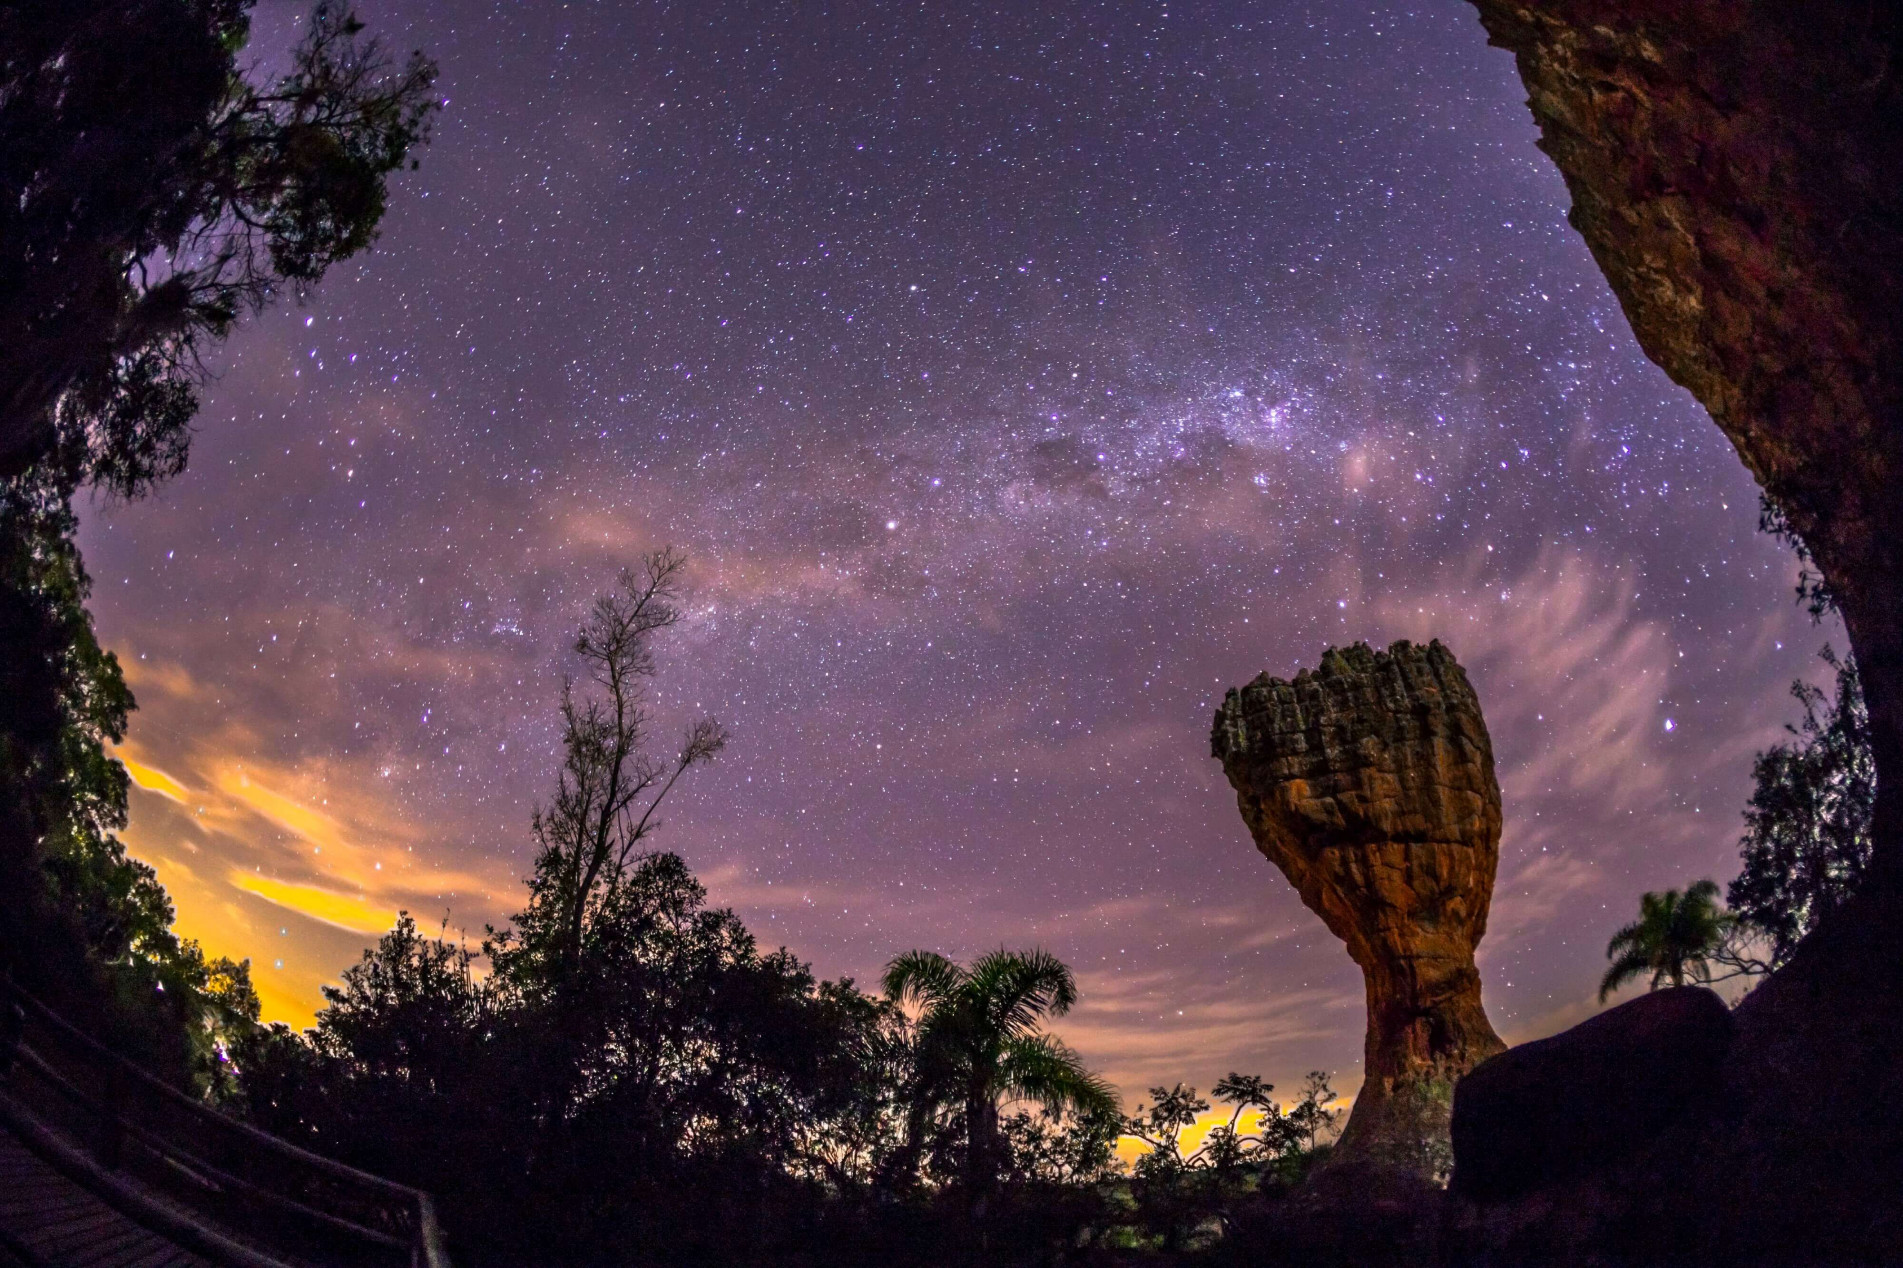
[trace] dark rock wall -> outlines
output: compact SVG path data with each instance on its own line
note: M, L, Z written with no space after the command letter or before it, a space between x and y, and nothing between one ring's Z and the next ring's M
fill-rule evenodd
M1361 644L1325 653L1319 667L1286 682L1265 675L1228 695L1215 720L1211 747L1237 792L1239 809L1260 850L1279 867L1363 970L1368 1000L1364 1082L1335 1157L1435 1172L1451 1159L1446 1133L1454 1083L1471 1065L1503 1049L1483 1010L1473 950L1484 933L1498 858L1502 808L1489 739L1477 698L1454 657L1438 642L1422 647L1402 642L1381 653Z
M1732 1013L1713 991L1688 985L1645 994L1555 1036L1523 1044L1478 1065L1456 1089L1452 1128L1456 1165L1452 1188L1458 1194L1482 1200L1512 1199L1630 1159L1682 1120L1707 1114L1720 1085L1721 1067L1734 1035Z
M1903 1251L1903 902L1903 6L1891 0L1473 0L1493 41L1514 53L1546 151L1561 169L1575 203L1570 215L1616 292L1646 353L1699 398L1809 547L1840 604L1865 681L1879 776L1874 873L1858 896L1807 941L1791 964L1744 1001L1710 1121L1680 1128L1643 1175L1604 1176L1609 1211L1592 1232L1558 1205L1549 1224L1602 1260L1622 1227L1621 1262L1682 1262L1685 1254L1768 1263L1897 1262Z
M1876 0L1750 3L1745 0L1474 0L1493 42L1514 52L1546 150L1564 175L1574 202L1570 216L1611 283L1645 352L1701 401L1810 548L1840 600L1863 671L1889 784L1887 822L1897 826L1903 788L1903 400L1903 5Z

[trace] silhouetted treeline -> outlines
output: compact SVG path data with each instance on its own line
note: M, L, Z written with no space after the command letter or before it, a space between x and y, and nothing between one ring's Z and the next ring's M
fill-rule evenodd
M1072 972L1048 952L994 951L966 967L924 950L895 956L876 998L847 981L821 982L788 950L764 951L732 911L708 907L706 892L677 856L648 848L663 803L687 773L720 753L726 734L714 720L694 721L664 756L655 753L647 687L658 671L655 638L680 620L681 555L651 554L593 607L573 647L582 672L561 690L564 754L552 797L531 822L537 852L523 910L474 946L424 934L408 914L331 989L311 1031L252 1027L232 1041L229 1102L263 1126L306 1146L434 1192L461 1259L479 1263L1008 1263L1181 1249L1212 1238L1239 1202L1292 1184L1324 1145L1333 1093L1317 1075L1296 1110L1284 1115L1261 1080L1233 1075L1216 1089L1236 1110L1203 1147L1184 1155L1176 1136L1208 1104L1180 1085L1139 1118L1123 1118L1113 1092L1041 1024L1076 1002ZM1161 1146L1131 1178L1115 1164L1114 1143L1136 1130Z

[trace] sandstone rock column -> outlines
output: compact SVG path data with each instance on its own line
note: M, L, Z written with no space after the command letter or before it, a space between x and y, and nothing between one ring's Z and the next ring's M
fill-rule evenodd
M1423 647L1402 641L1379 653L1364 644L1324 652L1319 668L1287 681L1265 675L1228 694L1215 719L1212 741L1257 846L1292 882L1305 902L1345 944L1366 978L1367 1013L1363 1084L1334 1158L1437 1173L1450 1164L1449 1131L1453 1083L1476 1063L1505 1049L1485 1015L1473 952L1486 927L1503 818L1490 741L1475 693L1454 657L1437 641Z

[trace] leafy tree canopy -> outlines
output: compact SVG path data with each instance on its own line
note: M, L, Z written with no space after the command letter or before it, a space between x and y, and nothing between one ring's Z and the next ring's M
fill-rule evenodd
M1745 811L1746 831L1741 842L1743 869L1726 890L1729 906L1768 941L1770 966L1782 966L1805 935L1853 892L1868 866L1876 791L1876 775L1868 716L1854 659L1837 657L1827 645L1819 654L1835 675L1835 696L1799 679L1791 688L1804 713L1800 726L1789 728L1793 739L1759 753L1754 766L1755 789Z
M419 54L393 63L346 7L324 1L314 9L282 79L258 83L238 61L249 34L250 0L29 0L0 8L0 478L45 469L67 486L92 481L130 496L183 469L202 356L243 318L283 292L315 284L330 266L370 244L386 206L386 180L427 136L435 68Z

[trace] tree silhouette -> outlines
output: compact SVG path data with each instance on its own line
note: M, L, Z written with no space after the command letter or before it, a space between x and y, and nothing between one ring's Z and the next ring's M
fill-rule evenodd
M482 1246L490 1263L602 1263L611 1246L617 1262L762 1262L760 1247L777 1239L822 1236L802 1223L820 1209L819 1195L854 1196L870 1190L902 1120L897 1096L910 1056L898 1010L843 981L821 982L786 949L763 949L733 911L717 907L679 856L651 848L670 789L719 750L725 734L709 720L689 724L677 748L657 749L649 706L660 634L679 622L680 555L664 550L645 557L587 616L574 646L584 668L561 694L565 745L553 797L532 819L536 854L526 905L509 928L489 930L480 948L493 970L482 975L469 948L421 933L408 914L328 990L315 1028L300 1036L281 1026L255 1030L236 1052L243 1082L234 1099L273 1130L436 1193L452 1235Z
M900 955L889 963L881 983L891 1001L920 1006L908 1141L916 1153L932 1115L943 1106L961 1114L965 1145L961 1172L975 1209L980 1209L1007 1162L1005 1138L1000 1126L1000 1101L1024 1099L1054 1111L1068 1109L1087 1116L1117 1113L1116 1094L1057 1039L1038 1030L1043 1018L1065 1015L1078 998L1073 975L1063 963L1044 950L1000 950L983 956L967 969L934 952L916 950Z
M64 0L0 7L0 479L56 468L68 485L93 481L130 495L183 468L204 352L285 289L301 290L372 241L385 207L385 180L426 136L435 68L418 53L399 65L388 59L345 5L318 3L283 79L261 85L248 78L237 59L248 37L250 0Z
M1718 885L1709 879L1696 882L1684 891L1647 892L1641 897L1640 918L1617 931L1608 944L1607 955L1611 963L1601 983L1599 997L1602 1002L1624 984L1650 973L1652 990L1669 980L1673 986L1683 986L1688 978L1702 983L1710 980L1709 962L1720 952L1736 919L1718 904Z
M579 966L592 931L613 926L604 919L620 903L643 858L643 843L659 826L658 809L688 769L711 761L726 744L726 732L711 717L691 723L673 755L661 759L648 750L652 724L646 687L656 673L653 638L680 621L679 598L686 557L671 549L660 549L622 574L619 590L599 598L573 645L592 691L578 698L573 680L564 682L561 699L564 758L552 803L536 811L532 827L538 849L527 909L517 917L512 935L495 943L498 970L504 974L525 972L529 960L540 961L531 976L557 987Z
M1870 741L1870 723L1854 658L1838 658L1828 645L1819 654L1836 676L1834 699L1802 679L1792 684L1792 693L1805 711L1801 725L1789 729L1793 739L1759 753L1754 766L1755 789L1745 811L1747 830L1741 842L1743 869L1726 890L1731 909L1769 942L1769 968L1784 964L1803 937L1853 892L1862 879L1869 860L1876 791L1876 769Z
M212 960L172 931L172 905L151 869L124 854L127 773L106 747L122 739L133 700L114 657L98 644L85 603L89 585L74 539L73 495L87 485L130 498L183 469L205 355L243 319L286 291L299 292L372 240L385 207L385 180L425 138L434 69L419 55L399 64L384 56L346 7L320 3L280 79L256 82L238 60L248 36L251 0L34 0L0 5L0 963L140 1059L221 1079L225 1030L256 1011L246 965Z
M1273 1086L1258 1076L1230 1072L1215 1084L1212 1095L1231 1106L1228 1120L1214 1124L1194 1151L1183 1152L1182 1135L1212 1106L1186 1084L1150 1088L1151 1102L1123 1121L1125 1134L1151 1147L1135 1161L1131 1185L1140 1220L1157 1234L1166 1253L1181 1250L1196 1230L1215 1222L1226 1226L1236 1202L1268 1185L1287 1188L1302 1177L1317 1158L1322 1136L1333 1127L1340 1113L1327 1108L1337 1097L1323 1071L1308 1074L1300 1099L1285 1112L1273 1098ZM1251 1130L1242 1131L1244 1115L1253 1110L1257 1118Z

